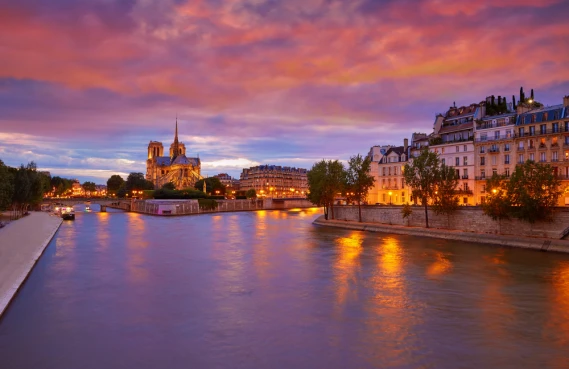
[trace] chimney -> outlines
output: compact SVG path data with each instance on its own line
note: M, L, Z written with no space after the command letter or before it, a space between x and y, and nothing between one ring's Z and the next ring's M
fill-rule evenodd
M569 106L569 94L568 96L564 96L563 100L563 104L566 108L567 107Z
M405 155L407 155L408 147L408 140L406 137L404 140L404 151Z

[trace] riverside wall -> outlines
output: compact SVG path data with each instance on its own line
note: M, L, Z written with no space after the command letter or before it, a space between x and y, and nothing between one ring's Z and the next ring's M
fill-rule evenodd
M569 208L559 208L555 209L552 222L537 222L533 224L515 219L496 221L485 215L480 207L462 207L450 215L437 215L430 208L428 212L429 226L435 228L477 233L511 235L527 237L534 237L554 239L560 239L565 229L569 227ZM425 217L424 208L420 206L412 206L412 213L408 220L403 218L401 212L402 206L368 206L361 206L362 214L362 222L415 227L425 227ZM358 221L358 206L334 206L335 220Z

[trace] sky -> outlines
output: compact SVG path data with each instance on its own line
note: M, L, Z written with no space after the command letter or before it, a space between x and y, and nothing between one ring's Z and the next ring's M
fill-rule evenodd
M152 140L161 141L167 149L173 140L176 115L179 123L179 139L186 144L188 157L200 156L204 176L225 172L238 178L242 169L264 163L309 168L320 159L346 159L358 153L366 155L372 145L400 144L414 132L431 132L436 113L443 113L455 102L459 106L482 101L488 95L517 96L522 85L527 93L533 87L536 99L546 105L560 104L569 90L569 0L422 0L114 0L0 0L0 159L12 167L33 160L39 168L61 176L104 184L111 175L145 171L148 143Z

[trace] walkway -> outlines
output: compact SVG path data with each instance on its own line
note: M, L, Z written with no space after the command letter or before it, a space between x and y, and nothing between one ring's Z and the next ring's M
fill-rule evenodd
M58 229L62 221L59 217L39 212L33 212L29 215L19 220L10 222L6 227L0 229L0 317L9 303L18 290L52 238Z

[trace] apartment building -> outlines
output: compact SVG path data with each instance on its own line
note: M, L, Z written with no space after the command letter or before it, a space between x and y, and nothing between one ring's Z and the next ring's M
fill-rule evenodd
M474 138L474 122L482 117L484 113L484 103L458 107L454 106L449 109L444 115L440 114L436 117L433 135L429 142L430 150L439 154L441 163L454 168L459 179L457 191L462 205L476 205L476 200L474 196L475 178L475 161Z
M380 186L379 177L379 169L378 165L388 150L394 146L391 145L377 145L370 148L367 156L371 161L369 174L375 178L374 185L368 192L367 201L370 204L374 204L380 202L379 197Z
M476 158L474 162L475 166L475 195L476 203L480 204L484 202L486 191L485 185L486 179L490 177L495 173L509 177L515 166L514 134L515 128L516 114L513 110L507 113L493 116L487 116L476 121L474 126L475 138L474 142ZM512 109L510 104L509 110Z
M376 203L399 205L410 202L409 188L405 184L403 177L404 167L409 159L409 150L408 139L404 139L404 146L391 146L385 153L377 165L378 176L376 178L376 183L379 188L378 195Z
M243 190L255 189L258 196L277 197L305 197L308 189L307 170L302 168L286 167L271 165L261 165L243 170L240 177L240 189Z
M515 164L521 164L528 160L551 165L553 171L562 181L562 188L566 190L569 185L569 96L565 96L562 104L546 107L532 108L531 104L520 104L515 125L514 145L515 149ZM558 205L569 205L569 195L566 191L561 197Z

